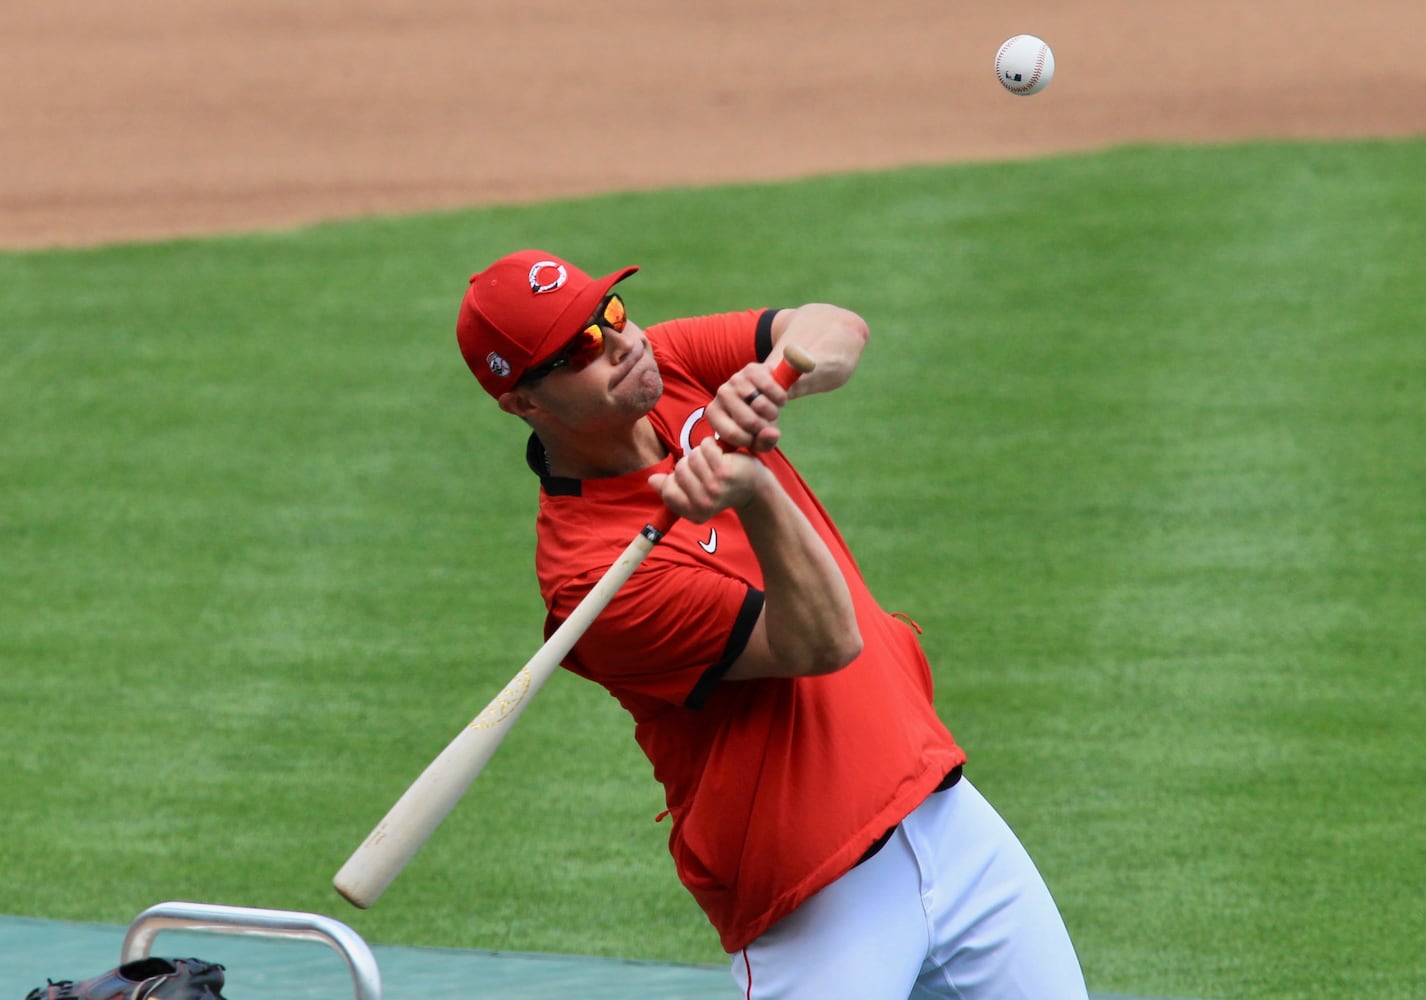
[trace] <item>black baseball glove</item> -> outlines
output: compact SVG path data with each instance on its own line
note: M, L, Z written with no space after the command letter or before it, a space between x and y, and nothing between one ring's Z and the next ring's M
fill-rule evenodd
M193 958L169 959L150 957L121 965L98 976L78 982L68 980L50 981L46 986L30 991L25 1000L224 1000L220 991L224 983L224 966Z

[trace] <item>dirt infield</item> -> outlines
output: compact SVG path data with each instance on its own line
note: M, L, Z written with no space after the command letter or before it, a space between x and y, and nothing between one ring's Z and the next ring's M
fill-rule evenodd
M321 219L664 186L795 177L822 172L1087 149L1126 141L1426 135L1426 67L1411 44L1426 33L1426 2L1402 0L1302 4L1299 0L1196 0L1191 4L1130 0L1028 1L1012 6L932 0L667 3L651 0L527 1L518 5L440 0L132 0L110 4L47 0L0 7L1 247L19 248L262 228ZM1040 34L1055 46L1058 76L1045 94L1019 99L999 90L990 67L999 42L1018 31Z

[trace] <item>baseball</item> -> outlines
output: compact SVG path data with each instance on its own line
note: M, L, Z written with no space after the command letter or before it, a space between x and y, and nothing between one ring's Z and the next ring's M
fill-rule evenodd
M1011 93L1020 96L1029 96L1042 91L1053 79L1055 63L1053 54L1048 44L1038 37L1027 34L1020 34L1009 39L999 48L995 60L996 76L1002 86Z

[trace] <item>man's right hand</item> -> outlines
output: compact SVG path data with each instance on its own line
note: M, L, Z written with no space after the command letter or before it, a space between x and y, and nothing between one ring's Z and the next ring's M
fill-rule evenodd
M666 506L681 518L702 524L724 509L745 507L753 500L759 488L777 488L776 482L760 461L744 453L724 451L717 440L710 436L679 460L672 473L655 473L648 478L649 485L658 493Z

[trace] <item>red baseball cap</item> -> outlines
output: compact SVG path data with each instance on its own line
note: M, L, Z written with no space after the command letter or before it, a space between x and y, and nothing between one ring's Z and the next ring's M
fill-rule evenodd
M469 368L489 394L497 398L514 387L525 372L557 352L581 330L611 287L639 269L634 265L597 279L559 257L541 250L529 249L507 255L471 277L460 307L456 328L459 347Z

